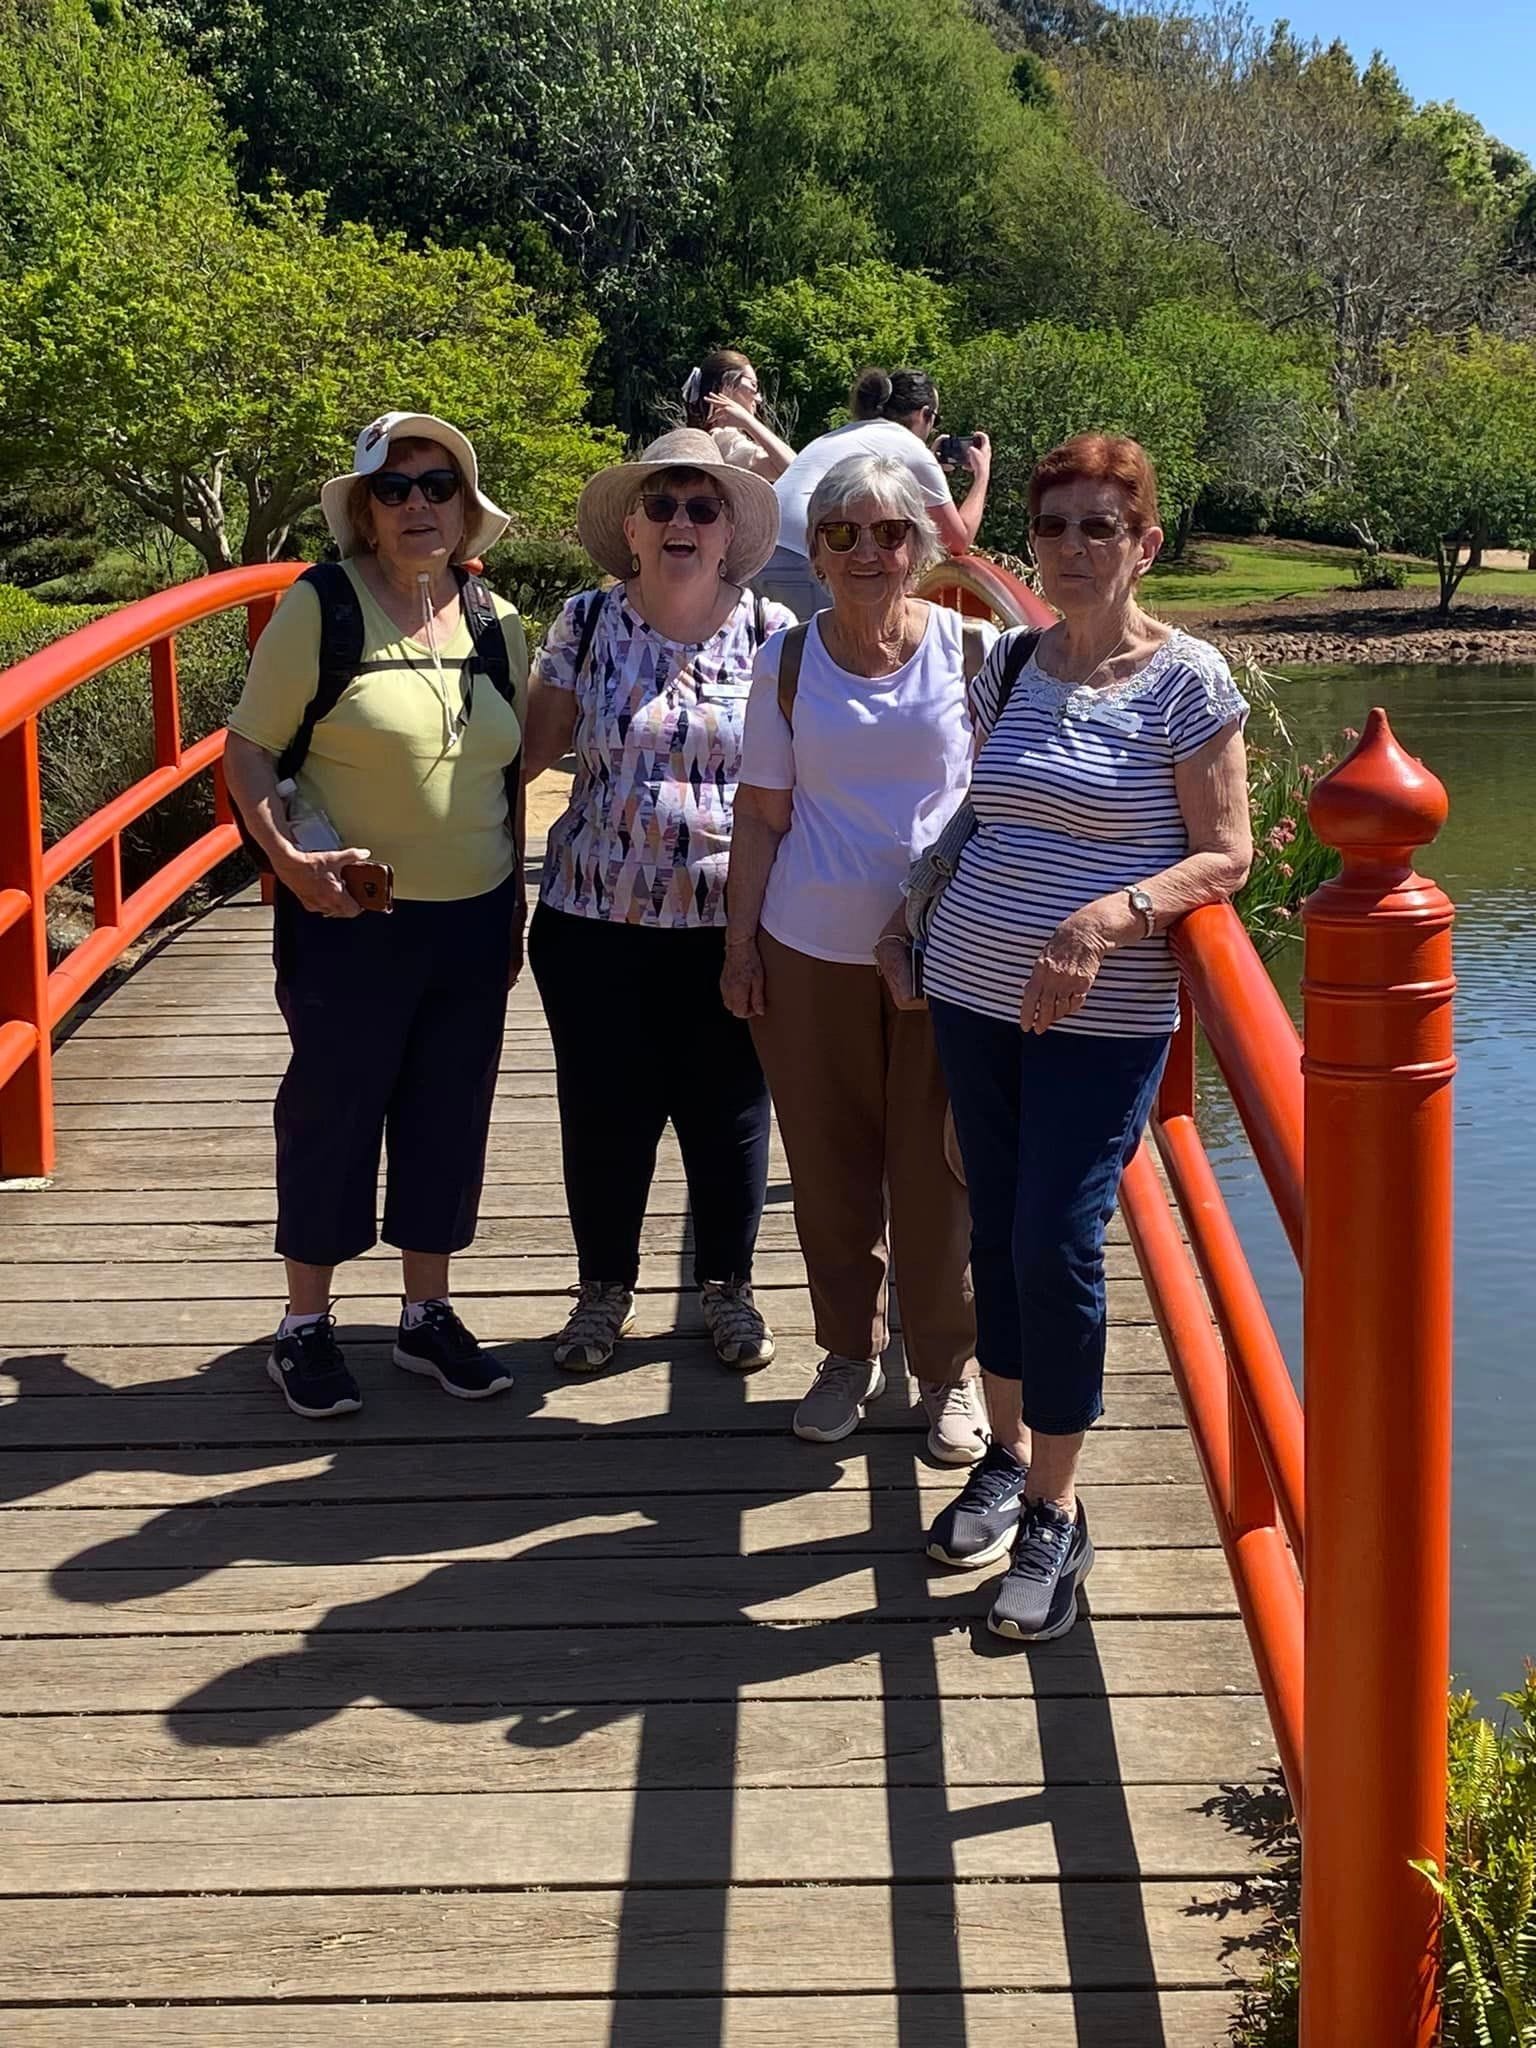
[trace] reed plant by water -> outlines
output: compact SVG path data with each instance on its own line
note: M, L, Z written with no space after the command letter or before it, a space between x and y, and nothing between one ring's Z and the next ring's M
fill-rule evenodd
M1256 949L1266 961L1300 936L1299 908L1306 895L1338 870L1339 856L1318 839L1308 819L1307 804L1314 784L1334 765L1336 754L1326 751L1317 761L1304 760L1294 744L1279 701L1284 682L1250 663L1236 678L1253 710L1248 739L1249 794L1254 848L1253 869L1233 903ZM1346 727L1342 739L1351 744L1358 734Z

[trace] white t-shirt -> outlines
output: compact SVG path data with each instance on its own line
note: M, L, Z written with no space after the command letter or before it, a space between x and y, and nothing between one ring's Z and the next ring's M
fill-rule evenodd
M909 467L926 503L931 507L953 501L944 472L927 444L899 423L879 419L851 422L808 443L774 484L780 507L779 547L809 556L806 520L810 497L825 474L842 461L861 454L892 455Z
M860 965L871 964L875 940L898 902L911 860L935 841L963 799L969 782L972 736L964 673L963 624L958 612L932 605L924 638L903 667L885 678L860 678L835 665L823 644L817 617L809 623L790 731L777 704L777 683L784 633L774 634L757 652L744 727L741 783L794 792L791 822L771 870L760 923L778 942L817 959ZM994 627L976 626L989 647L997 637Z

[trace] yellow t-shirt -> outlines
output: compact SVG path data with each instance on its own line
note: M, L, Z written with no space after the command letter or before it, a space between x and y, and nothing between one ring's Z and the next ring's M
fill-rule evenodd
M514 608L496 598L515 688L515 711L483 673L474 673L469 715L453 738L463 706L472 639L465 617L440 649L442 676L425 641L401 635L349 562L344 565L363 606L363 665L332 711L317 724L297 780L300 796L329 816L344 843L364 847L393 867L397 897L440 902L474 897L501 885L513 870L504 770L517 754L527 698L528 658L523 626ZM318 684L321 606L313 586L300 581L284 596L252 653L245 688L228 724L231 731L277 755L294 736Z

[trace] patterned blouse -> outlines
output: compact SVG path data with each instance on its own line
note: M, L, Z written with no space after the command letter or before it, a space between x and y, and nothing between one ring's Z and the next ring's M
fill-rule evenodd
M550 630L534 671L546 685L577 693L576 772L569 807L550 830L540 901L567 914L665 929L723 928L732 800L740 772L743 723L759 636L756 601L748 591L710 641L684 644L665 639L636 614L620 584L605 592L585 592L570 600ZM575 673L583 622L593 601L602 607L582 674ZM796 621L780 604L761 604L762 638Z

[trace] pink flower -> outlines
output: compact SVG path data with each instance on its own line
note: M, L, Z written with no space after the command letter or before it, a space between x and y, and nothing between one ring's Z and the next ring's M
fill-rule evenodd
M1266 836L1266 844L1271 850L1278 851L1292 843L1297 836L1297 828L1295 820L1287 816L1281 818Z
M1274 905L1271 913L1277 918L1288 921L1292 919L1293 913L1290 907L1283 905Z
M1290 862L1278 862L1276 872L1282 877L1289 879L1294 876L1294 869Z

